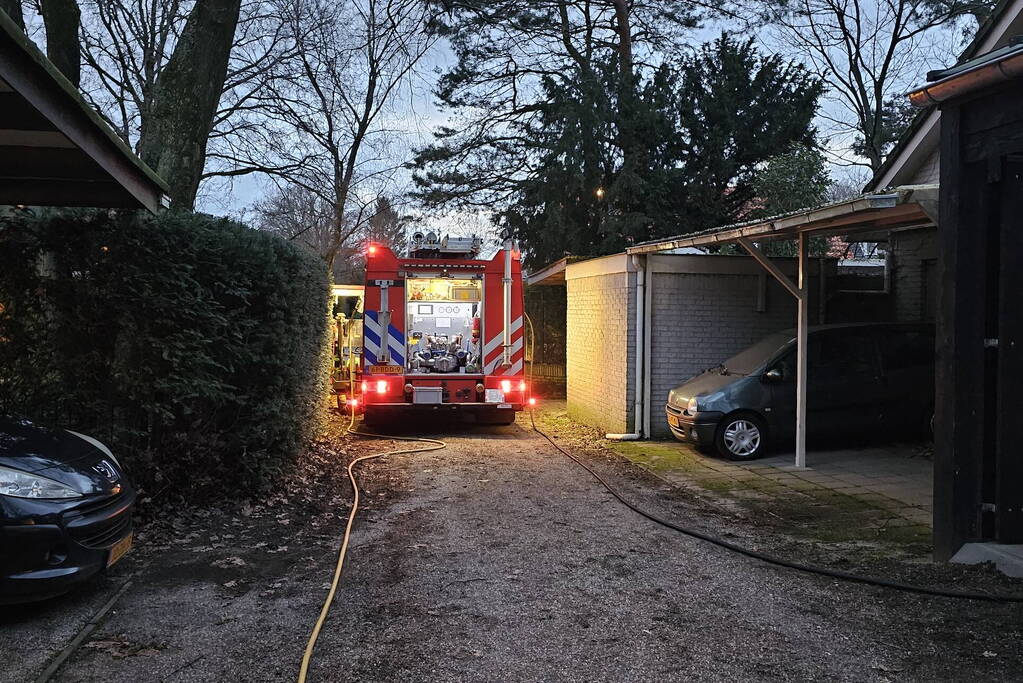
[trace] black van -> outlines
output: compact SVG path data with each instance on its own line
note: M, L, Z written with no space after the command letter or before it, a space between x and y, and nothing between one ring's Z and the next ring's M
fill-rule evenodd
M927 433L933 415L935 338L934 325L873 323L816 326L808 330L807 434L816 438L855 435L879 436ZM792 329L769 336L716 367L670 390L665 413L673 436L737 461L758 458L767 451L769 443L783 443L794 438L796 398L796 353L795 333Z

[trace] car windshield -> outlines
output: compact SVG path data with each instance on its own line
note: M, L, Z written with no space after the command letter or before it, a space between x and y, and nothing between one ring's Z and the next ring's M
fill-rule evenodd
M791 330L770 335L725 361L720 367L723 373L747 375L751 374L776 354L783 346L794 338Z

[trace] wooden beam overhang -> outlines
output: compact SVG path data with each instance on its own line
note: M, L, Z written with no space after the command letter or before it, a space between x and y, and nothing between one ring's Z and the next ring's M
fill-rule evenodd
M566 281L565 276L565 272L570 260L569 258L563 258L534 272L529 273L525 276L527 285L543 285L547 286L560 285L564 285Z
M740 239L760 241L771 239L794 239L804 233L816 236L843 235L913 226L934 225L929 211L936 201L937 185L904 186L889 194L864 196L825 206L767 219L686 235L638 244L627 249L628 254L644 254L689 247L706 247L736 242Z
M5 14L0 11L0 205L77 206L120 208L144 208L154 212L167 205L167 184L141 161L82 98L79 93Z

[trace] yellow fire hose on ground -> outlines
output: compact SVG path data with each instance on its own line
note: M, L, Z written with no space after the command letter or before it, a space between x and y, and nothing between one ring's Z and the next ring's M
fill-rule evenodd
M361 456L354 459L347 465L347 475L353 489L353 503L348 516L341 546L338 554L330 587L306 646L302 660L298 679L299 683L305 683L312 655L320 632L330 611L342 574L343 567L355 518L359 508L360 491L354 471L355 466L362 462L391 455L409 454L443 449L448 445L441 440L426 438L385 435L359 431L354 429L356 405L353 399L355 395L355 379L354 366L351 362L351 325L346 334L346 343L349 349L349 368L350 392L349 397L350 417L346 432L357 436L390 440L420 443L424 446L386 451Z
M327 617L339 584L354 522L359 507L360 497L360 490L353 470L356 465L362 462L386 456L426 452L444 448L448 445L440 440L416 437L402 437L361 432L353 429L355 418L355 406L351 404L351 418L346 432L359 436L392 440L416 442L426 444L419 447L380 452L361 456L352 460L347 467L347 475L354 491L353 503L347 521L343 538L329 590L306 646L302 660L298 679L299 683L305 683L311 658L320 632Z

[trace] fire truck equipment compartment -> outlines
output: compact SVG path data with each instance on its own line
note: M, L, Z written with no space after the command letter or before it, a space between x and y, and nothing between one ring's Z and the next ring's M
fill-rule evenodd
M440 387L413 387L413 404L439 404L443 402L443 389Z

